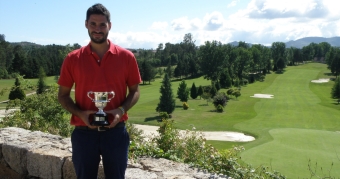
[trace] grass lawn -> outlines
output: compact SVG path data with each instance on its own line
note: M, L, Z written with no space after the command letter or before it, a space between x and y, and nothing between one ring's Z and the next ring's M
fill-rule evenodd
M247 85L241 89L241 96L237 99L231 99L227 104L223 113L217 113L212 103L202 99L188 100L189 110L183 110L181 102L176 98L176 108L172 116L178 129L190 129L194 126L197 130L212 131L237 131L252 135L257 138L254 142L237 142L207 141L219 149L227 149L235 145L242 145L247 149L240 154L243 161L254 166L267 166L283 174L289 178L310 178L310 172L308 168L309 160L313 170L317 162L317 174L322 176L340 176L340 106L329 95L334 82L322 83L311 83L311 80L322 78L330 78L326 65L318 63L309 63L303 65L287 67L283 74L272 73L267 75L265 81ZM157 78L151 85L141 85L141 96L139 101L129 112L129 121L136 124L157 125L158 113L154 110L159 102L161 78ZM196 87L210 85L210 81L202 78L185 80L189 89L195 83ZM0 89L5 87L9 88L14 84L14 80L0 80ZM250 97L257 93L274 95L273 99L263 99ZM176 97L180 80L172 81L172 89ZM55 83L54 77L48 77L47 84ZM8 93L0 97L0 101L8 99ZM37 80L33 79L30 84L36 84ZM322 166L324 175L320 170ZM226 88L220 91L226 92Z
M7 90L4 94L0 96L0 101L4 101L8 100L9 92L12 86L14 86L15 80L16 79L1 79L0 82L0 90L3 89L7 89ZM54 77L50 76L52 77L46 77L45 81L46 85L56 84L55 77L53 76ZM29 84L33 85L37 85L38 79L25 79L25 81ZM0 103L0 108L5 108L7 104L8 103ZM25 93L27 94L35 91L26 90Z
M271 94L275 95L273 99L262 99L253 106L257 114L254 118L248 119L247 121L238 123L235 128L248 131L257 135L256 141L248 143L244 145L246 149L241 155L242 159L246 162L256 166L262 165L270 167L284 174L290 178L305 178L311 175L307 167L310 159L311 160L313 169L318 162L318 168L322 167L324 171L327 175L332 166L331 176L340 176L340 159L338 155L340 152L340 132L340 105L335 105L333 100L330 97L330 92L333 82L326 84L322 84L310 83L311 80L328 77L324 74L326 69L324 64L312 63L305 65L287 68L284 74L277 76L270 86L263 89L259 93ZM318 174L323 174L319 170Z
M330 96L330 91L334 82L323 84L310 83L311 80L322 78L330 78L325 64L309 63L304 65L288 67L282 75L274 73L267 75L264 82L257 82L242 88L240 97L229 101L223 113L213 112L214 106L202 99L191 100L187 101L190 106L189 110L183 110L181 102L177 99L176 103L177 107L173 114L173 118L176 122L175 126L180 129L191 129L194 125L198 130L211 131L241 131L256 137L255 142L241 143L214 141L207 142L220 149L225 149L235 145L243 145L246 149L241 155L243 161L254 166L264 165L272 168L291 178L306 178L310 176L308 165L310 159L313 168L317 162L318 168L322 167L326 175L333 164L330 174L334 176L340 176L340 147L340 131L340 108ZM161 79L158 79L150 85L141 85L141 96L140 100L133 109L129 111L130 122L139 124L158 125L157 119L159 115L154 111L159 100ZM210 81L200 78L185 80L189 88L194 81L196 86L203 85L209 85ZM273 94L275 98L267 99L251 98L256 93ZM172 86L175 96L180 81L172 82ZM317 174L322 175L320 170Z

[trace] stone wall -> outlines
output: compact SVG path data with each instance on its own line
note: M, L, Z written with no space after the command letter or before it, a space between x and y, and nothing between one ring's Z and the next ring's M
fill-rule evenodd
M19 128L10 127L0 129L0 179L24 179L29 178L40 179L72 179L76 178L71 158L71 145L70 138L63 138L59 136L48 134L38 131L34 131L34 132ZM224 176L213 175L192 168L185 164L173 162L165 159L147 158L141 158L134 162L129 162L128 168L126 172L126 179L175 179L173 178L184 179L227 178ZM102 166L100 165L98 178L104 178Z

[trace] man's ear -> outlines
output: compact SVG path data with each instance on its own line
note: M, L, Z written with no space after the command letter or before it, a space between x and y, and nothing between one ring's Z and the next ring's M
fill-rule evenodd
M85 20L85 27L88 28L88 22L89 21Z
M109 30L111 30L111 22L108 23L109 27Z

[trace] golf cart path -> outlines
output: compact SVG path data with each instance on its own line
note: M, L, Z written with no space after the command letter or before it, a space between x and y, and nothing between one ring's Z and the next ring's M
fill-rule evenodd
M246 135L242 133L236 132L227 131L211 132L206 132L202 131L204 138L206 138L206 140L228 141L237 142L247 142L255 140L255 138L251 136ZM143 132L143 136L147 137L153 135L158 135L157 129L158 131L159 127L158 126L154 126L144 125L133 124L136 128L142 130ZM14 111L16 109L7 110L1 109L0 112L0 118L4 117L8 114Z
M224 131L214 132L207 132L202 131L203 136L208 140L226 141L239 142L247 142L255 140L256 139L252 136L249 136L239 132ZM158 135L157 129L158 131L159 127L157 126L142 125L134 124L134 126L138 129L142 130L145 137L153 135Z

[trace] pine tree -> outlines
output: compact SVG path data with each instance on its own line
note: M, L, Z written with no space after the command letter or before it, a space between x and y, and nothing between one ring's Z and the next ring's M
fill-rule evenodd
M203 87L200 85L197 91L197 95L200 96L200 100L201 99L203 92Z
M340 77L337 77L334 84L332 88L331 94L332 98L337 99L338 99L338 104L340 101Z
M181 102L187 102L189 97L189 88L188 90L187 85L185 81L183 79L182 81L179 85L177 92L177 95Z
M37 84L37 89L36 93L38 94L42 94L46 89L47 87L45 81L44 82L46 75L44 70L41 66L39 69L39 76L38 76L39 78Z
M195 83L193 83L191 88L190 95L192 99L196 99L198 97L198 93L197 89L195 85Z
M160 94L161 92L160 101L156 109L159 112L166 112L169 114L171 114L175 109L175 101L173 93L171 86L171 83L167 73L164 76L161 87L160 88Z
M21 89L20 85L21 85L19 78L17 77L15 81L15 83L13 87L12 87L10 92L9 95L9 100L13 100L18 99L22 100L26 98L25 92Z

